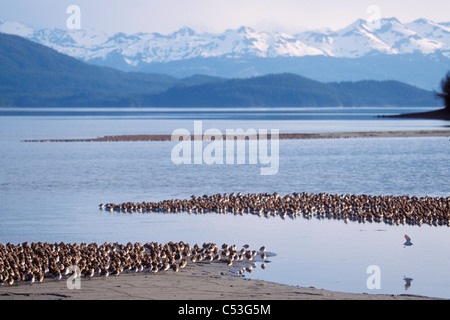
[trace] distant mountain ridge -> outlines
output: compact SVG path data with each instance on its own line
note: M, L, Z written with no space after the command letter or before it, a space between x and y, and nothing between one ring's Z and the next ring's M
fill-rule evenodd
M380 29L370 29L365 20L359 19L345 28L335 31L307 31L293 35L281 32L266 32L247 27L242 27L236 30L227 30L220 34L206 33L199 33L188 27L184 27L177 31L167 35L156 33L142 33L131 34L119 33L109 36L103 32L80 30L48 29L37 29L15 22L0 20L0 32L19 35L28 39L53 48L59 52L87 61L98 59L107 60L109 56L120 55L129 66L154 62L169 62L200 57L205 58L217 57L242 58L251 56L262 58L315 56L319 55L340 58L357 58L370 54L408 54L416 52L427 54L439 52L450 59L450 23L437 23L423 18L404 24L395 18L386 18L380 20Z
M324 83L293 74L275 74L244 79L230 79L201 75L180 79L161 74L125 72L105 67L94 66L62 54L52 49L20 37L0 33L0 106L33 107L212 107L322 107L349 106L398 106L402 107L423 106L436 106L440 103L435 100L432 92L395 81L373 81Z
M450 22L437 23L423 18L409 23L402 23L394 17L380 20L380 28L372 30L364 20L358 20L343 29L335 31L308 31L296 34L289 34L281 32L266 32L247 27L226 31L220 34L200 33L186 27L167 35L156 33L117 34L110 36L102 32L85 30L35 29L20 23L0 20L0 32L18 35L89 63L111 67L126 71L160 72L180 77L202 74L226 77L245 77L262 75L270 73L292 72L321 81L339 81L337 71L348 67L351 71L345 80L357 80L370 79L385 80L389 79L402 81L428 89L435 88L438 84L440 75L450 68ZM329 74L306 67L309 61L319 61L330 70ZM416 67L424 67L421 73L413 73ZM404 69L413 71L411 75L405 74ZM441 70L438 76L437 69Z

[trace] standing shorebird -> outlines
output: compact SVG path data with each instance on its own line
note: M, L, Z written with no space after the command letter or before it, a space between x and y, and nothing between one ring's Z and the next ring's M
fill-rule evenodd
M404 247L408 246L412 246L414 244L411 242L411 238L407 235L403 236L405 237L406 241L404 244Z
M411 283L413 280L414 279L407 277L405 275L403 280L405 281L405 290L408 290L411 285Z
M58 281L62 279L62 275L60 271L58 270L53 276L54 280Z

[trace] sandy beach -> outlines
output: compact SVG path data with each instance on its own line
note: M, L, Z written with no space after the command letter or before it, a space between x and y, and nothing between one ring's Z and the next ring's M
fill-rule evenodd
M238 276L231 272L231 268L222 263L208 262L193 264L176 273L172 271L156 273L122 274L116 277L112 276L107 278L95 277L90 279L82 278L80 282L80 289L67 289L67 279L58 281L47 279L42 283L30 285L22 284L0 287L0 300L154 300L306 300L427 300L431 298L421 296L396 294L391 295L359 294L336 292L313 288L305 288L294 286L288 286L269 282L254 280L249 280L244 277Z
M402 137L446 137L450 136L450 130L424 130L420 131L385 131L363 132L348 132L326 133L281 133L279 136L279 140L315 139L334 139L357 138L379 138ZM93 138L73 139L50 139L24 140L23 142L43 143L48 142L113 142L136 141L171 141L172 136L167 134L161 135L131 135L109 136ZM207 136L197 136L191 135L191 140L211 138ZM249 137L243 136L235 136L236 139L244 139ZM272 135L268 134L267 138L270 139ZM222 139L226 140L226 135L224 135ZM259 138L257 137L249 136L252 138Z

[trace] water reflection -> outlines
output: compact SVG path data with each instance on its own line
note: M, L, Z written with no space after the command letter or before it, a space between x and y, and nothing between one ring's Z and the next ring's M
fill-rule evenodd
M37 144L23 144L20 140L48 138L78 138L112 135L169 133L178 128L189 128L193 121L166 121L118 116L65 116L0 117L0 190L2 202L0 213L0 242L46 241L51 242L138 242L157 241L164 243L176 240L194 243L206 242L248 244L254 249L264 245L277 255L264 259L272 262L259 262L246 277L287 284L349 292L369 292L366 285L368 265L379 265L382 272L382 288L368 293L400 293L405 291L403 278L415 277L407 293L450 298L450 256L443 248L450 247L450 234L447 228L400 224L383 225L348 219L347 224L342 219L330 216L279 215L231 214L141 214L97 212L99 202L114 201L159 201L164 199L187 198L192 194L236 192L250 193L273 192L288 194L295 192L342 194L382 194L448 197L450 173L448 165L449 151L447 138L389 138L306 141L284 141L280 147L280 173L272 177L260 177L258 168L246 166L175 166L170 159L171 143ZM419 130L438 129L446 123L439 121L360 120L356 121L319 119L296 121L205 121L205 127L217 128L222 131L228 128L279 128L281 132L323 132L393 130ZM403 248L405 233L412 238L415 246Z

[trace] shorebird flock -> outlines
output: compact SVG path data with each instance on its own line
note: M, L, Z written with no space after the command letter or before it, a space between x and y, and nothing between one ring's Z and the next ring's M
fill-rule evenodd
M341 219L345 221L372 222L384 223L392 225L398 225L402 224L415 225L427 224L437 226L450 226L450 198L438 197L394 196L344 195L321 193L317 194L295 193L281 196L277 193L250 194L232 193L228 194L204 195L198 198L194 195L189 199L176 199L157 202L148 202L136 203L130 202L118 204L111 203L105 204L100 204L100 209L124 213L178 213L185 212L198 214L211 213L250 214L267 217L279 216L284 219L302 216L308 219L314 217L321 219Z
M225 263L229 266L235 265L234 271L241 275L245 272L251 272L256 266L255 260L266 262L265 247L261 247L259 251L249 249L247 245L239 249L234 245L223 244L220 249L215 243L205 243L201 246L196 244L192 246L181 241L162 244L155 242L127 244L111 243L106 243L99 245L95 243L89 244L41 243L23 243L15 245L9 243L5 245L0 244L0 286L22 283L29 284L42 282L46 279L60 280L69 276L74 277L78 275L71 272L76 267L79 272L78 276L87 278L117 276L123 273L130 273L149 272L154 273L168 271L177 272L192 263L215 261ZM265 268L264 262L260 267Z

